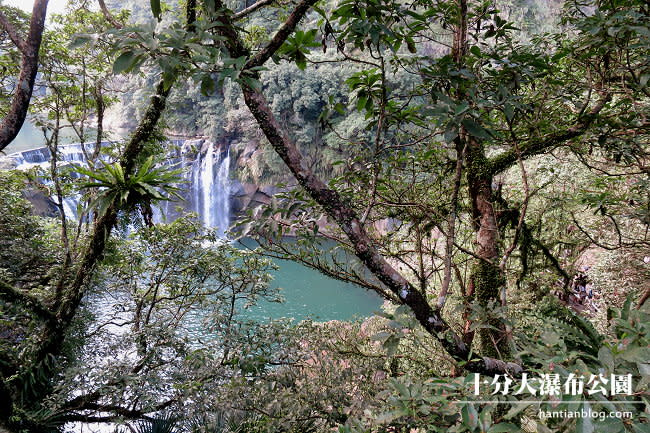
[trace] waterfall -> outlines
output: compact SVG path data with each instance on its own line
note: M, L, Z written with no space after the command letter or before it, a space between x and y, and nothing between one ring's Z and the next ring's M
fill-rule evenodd
M204 226L216 229L219 236L223 237L230 224L230 189L229 170L230 160L228 151L224 154L217 149L211 142L205 142L203 151L199 152L199 156L194 160L191 166L191 172L187 174L191 182L191 196L192 208L199 216Z
M216 185L214 197L217 208L217 212L215 212L215 225L218 229L220 237L224 237L224 232L229 228L230 222L230 186L229 173L230 159L229 150L227 150L220 163L217 171L216 180Z
M176 147L168 154L168 163L172 166L181 167L185 172L186 183L180 184L181 194L185 199L182 203L165 201L153 209L155 222L171 221L178 216L174 208L180 204L186 210L195 212L205 227L215 229L220 237L224 237L230 223L230 186L229 171L230 161L229 150L223 152L211 142L200 140L174 141L170 143ZM27 170L38 167L44 170L49 170L51 154L48 148L39 148L7 155L15 161L16 169ZM85 165L86 161L79 143L59 146L60 166L70 164ZM67 216L77 218L77 206L80 199L80 193L64 198L63 205ZM93 145L87 145L87 152L92 152ZM56 203L56 196L50 198Z
M42 147L8 155L16 164L16 169L26 171L32 169L41 169L49 173L50 168L51 152L48 147ZM68 166L72 164L80 164L85 165L86 161L81 144L70 144L58 146L58 167ZM82 194L74 194L63 198L62 203L64 212L68 218L78 219L77 205ZM91 153L95 146L91 142L84 145L87 152ZM54 203L58 203L58 199L55 194L50 197ZM49 186L52 186L52 180L45 180L44 183ZM108 143L102 143L103 146Z
M48 169L50 164L51 154L50 150L46 147L33 149L7 155L16 162L16 168L20 170L27 170L36 167L40 167L44 169ZM70 144L58 146L59 160L60 165L64 165L67 163L85 163L85 158L82 149L81 144ZM94 148L94 144L85 144L87 152L92 152Z
M214 146L209 146L203 158L202 164L200 165L201 169L198 175L200 179L200 183L202 203L202 219L205 227L213 227L214 214L216 213L212 199L214 195Z

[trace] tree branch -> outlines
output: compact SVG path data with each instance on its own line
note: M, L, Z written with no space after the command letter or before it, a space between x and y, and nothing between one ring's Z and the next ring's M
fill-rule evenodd
M2 12L0 9L0 27L5 30L10 39L23 55L28 52L28 47L26 43L23 39L18 33L17 29L13 25Z
M101 11L105 18L114 28L118 29L122 29L123 25L117 21L110 11L107 7L104 0L98 0L98 1Z
M461 183L464 149L465 146L461 147L457 144L456 153L457 151L457 157L454 181L454 186L450 203L450 212L448 218L448 232L446 236L445 253L444 263L445 267L443 280L436 304L437 311L442 311L446 302L447 297L451 281L451 276L453 261L453 248L455 241L455 232L457 215L458 199Z
M285 129L281 127L271 110L264 96L258 91L247 85L240 82L246 104L271 145L290 170L298 182L338 225L347 236L354 248L356 255L367 268L404 304L410 307L419 322L443 347L455 360L471 371L492 375L508 372L517 375L523 370L520 365L486 357L471 359L471 350L438 313L428 303L426 297L386 261L368 235L355 211L341 198L337 191L331 189L319 178L314 174ZM307 11L314 0L304 0L293 12L273 40L264 50L247 62L246 67L261 66L280 46ZM232 57L238 58L249 55L229 16L222 14L216 19L222 24L219 28L226 40L225 43ZM247 71L250 76L256 79L260 76L255 72ZM223 8L221 1L217 0L216 8Z
M267 5L273 4L276 0L260 0L252 5L232 15L232 20L237 21L245 17L259 9Z
M47 322L54 321L54 314L36 298L28 294L16 289L9 284L2 280L0 280L0 297L7 301L19 303L27 307L39 317Z
M650 297L650 287L648 287L644 292L637 303L637 309L641 309L642 307L645 303Z
M305 15L311 6L319 0L302 0L295 8L271 40L264 48L251 58L248 61L245 66L245 69L249 69L263 65L282 45L293 32L300 21Z
M499 268L503 271L510 256L516 247L520 237L526 214L529 201L531 197L527 175L523 161L519 158L518 160L520 168L524 190L524 194L525 194L523 203L519 212L519 216L517 226L515 227L515 231L511 246L505 252L499 264Z
M77 411L111 412L114 414L107 417L100 417L109 420L119 417L130 419L144 419L148 413L151 413L165 409L178 401L175 399L170 399L154 406L147 410L129 409L119 405L98 403L94 401L85 401L83 404L73 408L70 410ZM72 413L61 417L57 417L57 419L63 418L67 421L82 421L81 417L91 417L95 419L100 418L76 413ZM105 420L101 421L86 421L89 422L108 422Z
M17 135L25 120L38 70L38 55L41 43L45 20L48 0L35 0L32 13L29 32L27 40L21 50L23 54L21 68L10 107L8 112L0 125L0 151L4 149L8 144L12 142Z
M511 149L492 158L487 161L487 166L491 175L496 175L506 170L516 163L520 158L523 160L529 157L540 154L565 142L581 135L585 133L605 106L611 99L611 94L603 91L600 98L596 104L589 112L578 117L575 124L565 131L553 133L537 139L532 139L516 148Z

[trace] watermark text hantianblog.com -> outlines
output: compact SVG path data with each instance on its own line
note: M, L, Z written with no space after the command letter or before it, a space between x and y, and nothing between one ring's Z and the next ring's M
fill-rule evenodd
M582 409L578 410L538 410L538 416L540 419L559 418L589 418L596 419L603 421L607 418L616 418L631 419L634 414L630 411L596 411Z

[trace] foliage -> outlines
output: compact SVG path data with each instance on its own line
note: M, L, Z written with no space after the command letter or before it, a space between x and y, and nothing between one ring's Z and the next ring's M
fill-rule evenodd
M20 53L17 48L11 41L5 31L1 29L0 38L0 43L2 48L0 56L0 66L3 72L0 76L0 100L3 104L0 113L4 118L13 92L11 92L13 85L11 81L19 73L20 61ZM2 5L2 11L10 22L24 35L29 25L29 16L18 8Z
M646 328L650 322L647 309L635 310L628 301L623 309L613 311L610 331L601 342L592 340L584 334L566 332L567 328L557 326L526 328L519 341L525 353L530 355L539 366L528 372L530 377L551 372L559 374L562 384L567 378L600 374L608 378L612 374L632 374L634 387L633 395L604 396L600 394L587 393L587 388L576 395L540 396L541 402L527 402L525 395L475 394L475 375L455 378L429 378L412 374L388 380L383 391L377 393L374 400L367 401L366 412L350 419L338 430L344 432L399 431L510 432L531 431L544 432L645 431L648 421L646 412L631 401L642 400L641 407L648 408L648 381ZM607 416L598 416L574 419L570 418L546 419L538 417L539 411L572 411L577 409L595 413L631 411L633 417L628 420ZM487 403L482 400L499 401Z
M535 403L500 397L503 406L471 400L467 378L453 378L463 367L505 365L482 354L516 361L529 372L569 374L632 374L647 411L647 306L635 311L630 300L615 312L611 333L602 335L585 319L565 310L557 300L543 302L535 317L529 307L567 282L586 247L633 248L638 255L648 247L647 140L648 90L648 8L639 0L566 4L561 32L522 34L512 2L415 1L371 0L322 3L294 30L292 5L275 4L235 23L236 15L216 1L200 2L196 22L184 27L177 5L151 1L147 16L118 29L89 31L103 20L84 8L61 18L62 32L48 34L45 76L55 93L42 98L39 110L50 109L57 133L62 119L82 126L106 99L100 94L88 96L86 78L101 84L108 63L114 74L141 72L145 85L160 80L164 94L180 75L185 84L171 98L177 105L168 124L186 134L208 133L232 145L245 179L274 185L289 179L285 162L300 181L245 222L269 254L295 260L377 292L401 307L389 307L383 318L361 324L257 323L245 317L247 307L259 299L278 300L268 285L270 264L258 254L237 250L186 218L111 241L91 291L82 301L92 320L82 320L72 303L82 347L37 383L47 382L36 402L18 407L16 418L41 426L91 420L106 412L108 422L155 417L168 410L183 419L205 419L221 430L234 419L250 431L518 431L533 428L537 431L645 431L649 421L628 396L590 402L587 394ZM56 284L22 285L28 263L37 262L39 275L56 254L48 252L44 260L28 250L42 231L18 196L14 178L0 217L16 257L6 253L8 281L23 292L4 288L4 299L18 296L2 310L3 324L20 323L25 329L48 328L22 312L21 302L51 321L46 307L57 306L70 277L65 273ZM176 191L177 172L155 165L151 143L140 152L137 171L128 176L117 162L78 171L92 179L83 188L99 190L90 205L101 216L112 206L128 212L140 208L151 223L149 205ZM628 423L613 420L540 420L534 410L576 404L586 410L632 409L637 416ZM123 97L130 116L147 89ZM337 240L337 247L325 255L318 247L322 235ZM278 65L248 64L270 49ZM76 240L65 247L67 270L78 253ZM1 347L13 363L23 355L6 343ZM140 424L140 428L171 427L170 419ZM65 43L77 22L84 26L69 47ZM36 377L40 367L26 364L22 377ZM2 372L0 384L12 383L16 371ZM263 104L249 114L242 107L253 99ZM299 236L294 244L276 242L288 233ZM282 32L267 36L289 13ZM269 144L252 126L259 121ZM527 15L540 5L527 3Z
M212 232L203 234L200 226L190 218L181 218L168 225L159 225L134 233L129 240L114 242L95 284L95 288L84 303L95 319L85 327L85 342L76 364L64 372L55 392L49 397L48 406L58 419L77 417L105 406L122 407L131 419L166 408L177 416L190 419L221 401L213 399L215 390L227 383L232 377L255 376L264 372L270 364L282 362L293 355L284 351L285 343L280 337L284 325L280 323L258 323L246 318L246 310L260 299L279 301L277 293L268 287L270 263L252 252L237 249L217 239ZM124 406L129 401L138 401L137 406Z
M170 199L174 196L181 198L178 192L180 188L174 185L182 181L180 169L172 170L165 166L154 168L154 159L152 155L141 165L133 176L126 176L120 163L106 163L102 161L105 170L95 171L89 168L77 167L76 171L89 177L93 181L85 183L80 187L84 189L102 188L97 196L89 203L89 208L96 211L98 215L103 215L109 206L115 206L119 209L131 212L137 207L149 207L158 202Z
M55 230L51 221L33 215L31 204L24 198L25 188L30 183L23 173L4 171L0 171L0 187L3 191L0 203L0 247L1 279L10 283L18 283L27 288L35 288L39 283L39 279L47 280L48 271L58 260L54 247L57 243Z

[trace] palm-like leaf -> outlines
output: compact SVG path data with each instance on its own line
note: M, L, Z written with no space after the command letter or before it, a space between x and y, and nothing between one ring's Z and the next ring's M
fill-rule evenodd
M119 162L111 163L102 162L104 168L100 170L93 170L83 167L77 167L75 171L86 176L92 180L81 185L81 189L99 189L99 194L89 203L89 209L95 210L99 215L103 215L111 204L120 210L133 211L138 205L145 206L164 200L169 200L174 197L182 199L179 193L180 189L173 185L182 182L181 169L171 170L165 166L154 168L155 162L153 157L149 157L132 176L126 176L122 166Z

